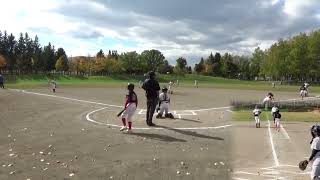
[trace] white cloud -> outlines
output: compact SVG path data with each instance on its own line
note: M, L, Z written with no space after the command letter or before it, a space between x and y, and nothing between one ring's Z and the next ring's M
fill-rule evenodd
M120 52L133 51L141 52L147 49L160 49L168 59L173 59L180 56L193 58L202 56L206 57L211 52L219 51L220 53L229 52L240 54L250 54L258 44L263 50L280 38L284 38L305 31L309 31L317 28L320 21L320 4L315 0L248 0L238 1L228 0L222 1L204 0L200 3L192 0L164 0L160 1L138 0L133 3L129 0L110 0L106 1L100 0L30 0L26 1L14 0L0 0L0 4L5 4L5 8L0 11L0 23L1 31L6 30L15 34L26 32L33 36L38 33L40 40L50 41L57 47L64 47L69 55L81 55L94 54L100 49L106 50L111 49L116 49ZM105 39L115 39L113 43L107 44ZM129 41L134 42L129 45L125 43Z

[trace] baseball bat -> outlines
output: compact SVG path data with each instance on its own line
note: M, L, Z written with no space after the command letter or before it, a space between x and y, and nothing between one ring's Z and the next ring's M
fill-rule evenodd
M120 111L117 115L118 118L126 109L125 107L124 109Z

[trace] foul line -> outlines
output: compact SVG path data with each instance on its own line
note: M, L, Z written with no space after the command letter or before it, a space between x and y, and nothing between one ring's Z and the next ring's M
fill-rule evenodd
M122 108L123 106L114 105L110 104L102 103L91 101L78 99L74 98L70 98L62 96L52 95L40 93L30 92L31 91L22 90L12 89L19 92L23 92L23 93L36 95L50 97L58 98L67 100L71 100L74 101L87 103L100 105L113 107Z
M268 129L270 142L272 150L273 157L275 165L275 166L279 166L279 162L275 149L273 140L270 126L270 122L268 119Z
M97 124L102 125L113 127L123 127L115 124L104 123L96 121L90 117L92 114L97 112L108 108L109 107L104 107L90 112L86 114L86 120L93 123ZM229 124L227 125L220 126L208 127L199 127L181 128L171 128L169 129L186 130L200 130L217 129L226 128L231 126L233 125ZM143 130L159 130L163 130L167 128L161 128L157 127L151 128L146 127L146 128L137 127L132 129Z
M28 94L38 95L40 96L51 97L74 101L87 103L100 105L112 107L123 108L123 106L109 104L103 103L92 101L84 100L73 98L66 97L62 96L53 95L41 93L38 93L24 90L14 89L9 89L12 90ZM231 106L227 106L229 107L217 107L205 109L189 110L176 110L179 111L186 112L190 112L195 113L193 112L207 111L214 110L225 109L229 109L233 107ZM140 110L146 110L144 109L137 109Z

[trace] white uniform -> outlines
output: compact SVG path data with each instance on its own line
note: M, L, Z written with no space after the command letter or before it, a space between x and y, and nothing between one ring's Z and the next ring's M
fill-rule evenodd
M319 151L311 161L312 162L311 179L313 180L315 177L320 176L320 153ZM319 137L315 137L312 142L311 145L311 150L315 149L316 150L320 150L320 139Z
M270 102L271 100L272 99L268 96L266 96L263 101L263 103Z
M307 94L308 93L307 90L301 90L300 92L300 96L305 97Z
M272 106L271 112L272 116L278 109L278 108L274 106L273 108Z
M159 101L161 102L160 106L160 110L159 114L163 114L163 112L166 114L170 113L169 112L170 98L169 94L162 92L159 96Z
M55 81L53 81L51 82L52 86L52 89L56 89L57 85Z
M172 89L173 83L171 80L168 85L168 92L171 93L172 93Z
M194 86L198 88L198 81L196 79L194 82Z
M132 118L135 112L137 107L136 104L137 98L136 94L133 94L132 97L132 99L130 100L135 101L135 102L129 102L126 106L126 110L123 112L121 117L126 119L128 122L132 122ZM128 99L128 94L127 97Z
M256 109L253 110L254 117L257 125L258 123L259 125L260 121L259 116L261 112L261 110L256 108Z

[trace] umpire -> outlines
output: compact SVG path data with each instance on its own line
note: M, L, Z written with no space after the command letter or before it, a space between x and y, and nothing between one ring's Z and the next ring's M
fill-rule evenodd
M155 126L155 125L152 121L153 116L155 111L156 106L158 102L159 92L160 88L159 84L157 80L155 80L155 73L152 71L148 73L149 77L149 78L145 80L142 86L142 88L146 91L147 103L146 122L148 126Z

